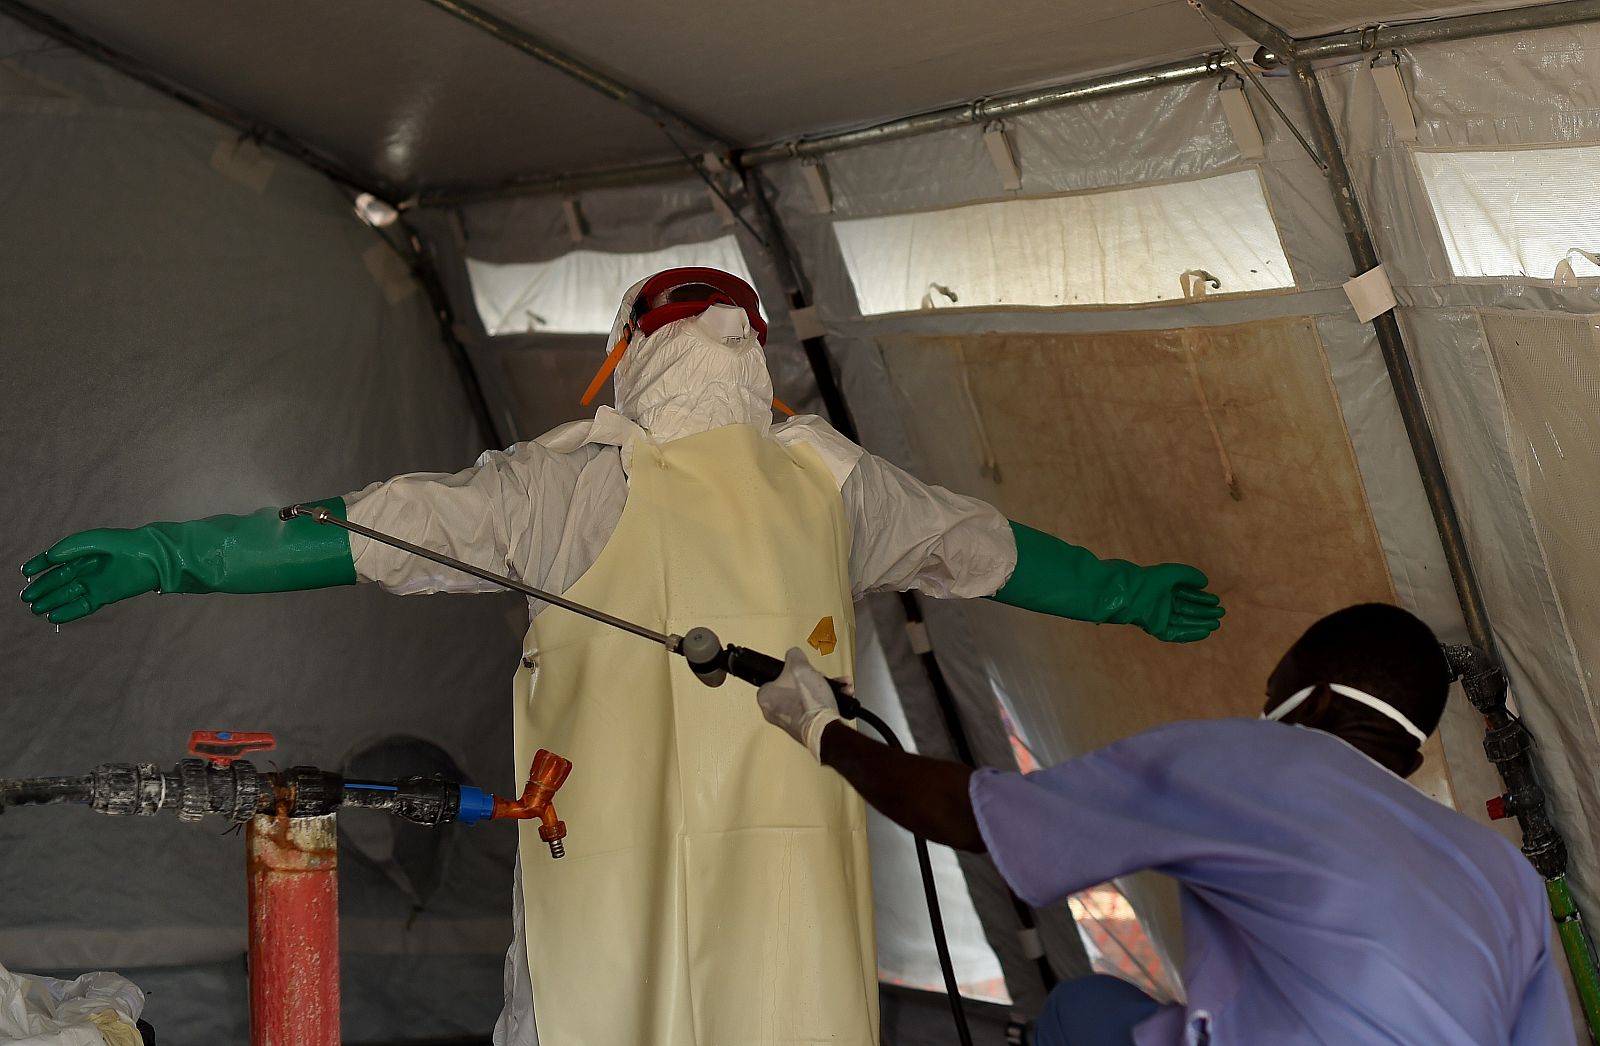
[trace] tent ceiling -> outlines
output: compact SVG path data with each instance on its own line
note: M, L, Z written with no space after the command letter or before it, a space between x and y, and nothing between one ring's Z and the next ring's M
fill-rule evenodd
M153 0L131 5L98 0L32 0L42 10L182 82L294 135L396 189L487 186L510 178L672 158L676 152L652 122L420 0L283 0L268 5L236 0ZM965 0L924 0L919 4L824 0L799 4L698 0L690 6L602 0L557 8L534 0L478 0L486 9L743 146L867 124L990 95L1205 53L1218 45L1204 21L1182 0L1011 0L1002 11ZM1357 25L1504 7L1508 0L1476 0L1450 5L1411 0L1244 0L1253 11L1301 37Z
M667 158L676 154L653 122L426 4L393 0L276 0L268 4L234 0L148 0L134 5L100 0L48 0L35 6L104 43L127 52L182 83L274 125L337 158L358 173L407 189L423 185L482 185L517 174Z
M92 0L32 0L39 9L193 87L303 139L356 168L405 188L486 185L511 177L669 158L676 154L651 122L425 3L375 0L247 2L243 0L152 0L134 5ZM1218 46L1202 20L1180 0L1013 0L1002 16L963 0L929 0L916 6L823 0L810 4L755 4L702 0L691 7L608 0L555 8L528 0L495 0L482 6L725 135L733 144L748 145L801 133L870 123L973 98L1083 75L1199 54Z
M754 4L739 0L697 0L692 4L647 4L632 0L588 0L578 16L554 18L541 0L483 0L484 6L745 145L872 123L989 95L1096 73L1195 55L1219 48L1215 37L1184 0L1011 0L999 9L963 0L923 0L919 3L865 3L855 0Z

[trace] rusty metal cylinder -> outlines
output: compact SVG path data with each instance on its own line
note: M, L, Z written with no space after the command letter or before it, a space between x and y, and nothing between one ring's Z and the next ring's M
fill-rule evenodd
M340 1046L339 938L337 892L336 815L306 817L257 815L247 829L251 1046Z

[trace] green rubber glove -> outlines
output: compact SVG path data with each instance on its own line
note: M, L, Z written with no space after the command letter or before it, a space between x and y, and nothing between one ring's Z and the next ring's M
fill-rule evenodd
M31 580L19 596L35 613L58 625L80 619L110 604L143 593L279 592L353 584L357 581L347 531L302 517L283 523L275 507L244 516L219 515L189 522L155 523L132 529L96 529L70 535L21 567ZM345 502L337 498L315 503L345 519Z
M1012 521L1018 556L1017 565L1005 586L991 597L1000 602L1048 614L1089 622L1137 625L1156 638L1168 642L1191 642L1203 639L1219 627L1225 611L1216 595L1205 590L1208 581L1204 573L1191 566L1170 563L1145 568L1123 560L1100 560L1092 552Z

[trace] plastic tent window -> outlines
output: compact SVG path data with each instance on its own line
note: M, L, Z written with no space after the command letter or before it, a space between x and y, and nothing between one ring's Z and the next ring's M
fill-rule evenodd
M580 249L545 262L498 264L468 258L466 264L478 313L488 335L533 333L608 334L624 292L641 278L661 270L681 266L708 266L721 269L751 282L751 276L735 237L731 234L709 241L679 245L642 253L612 253Z
M1277 231L1259 173L1252 169L1193 180L1062 196L991 202L942 210L839 221L833 226L864 316L951 307L1074 307L1140 304L1185 299L1185 276L1197 272L1214 281L1211 294L1237 294L1294 288L1295 281Z
M1564 261L1575 278L1600 278L1600 268L1591 257L1600 249L1600 231L1593 217L1600 211L1600 146L1463 152L1416 152L1416 162L1444 243L1452 272L1457 278L1514 277L1550 281Z

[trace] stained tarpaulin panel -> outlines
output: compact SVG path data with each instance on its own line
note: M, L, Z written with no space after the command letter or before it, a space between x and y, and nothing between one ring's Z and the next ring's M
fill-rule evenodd
M1594 696L1600 661L1600 436L1600 317L1488 311L1481 317L1500 380L1513 459L1580 670L1588 714L1559 719L1564 749L1593 751L1600 743ZM1600 792L1592 775L1583 775L1586 807L1600 807Z
M1184 298L1183 275L1198 272L1217 283L1210 293L1233 294L1290 288L1296 285L1275 226L1259 172L1253 169L1188 181L1052 197L998 201L934 211L837 221L834 228L863 316L942 308L1023 307L1076 307L1157 302Z
M1395 597L1313 321L1296 319L1229 327L1120 334L895 338L882 342L901 408L929 479L983 495L1012 517L1111 556L1147 563L1183 560L1203 567L1230 610L1221 632L1199 645L1163 645L1131 628L1097 628L1001 607L965 618L982 632L973 645L982 671L1043 763L1055 762L1173 719L1259 714L1269 672L1288 645L1317 617L1351 603ZM1449 784L1434 740L1426 769L1413 780L1427 793L1449 800ZM1176 912L1157 912L1154 927L1169 946L1176 940Z

